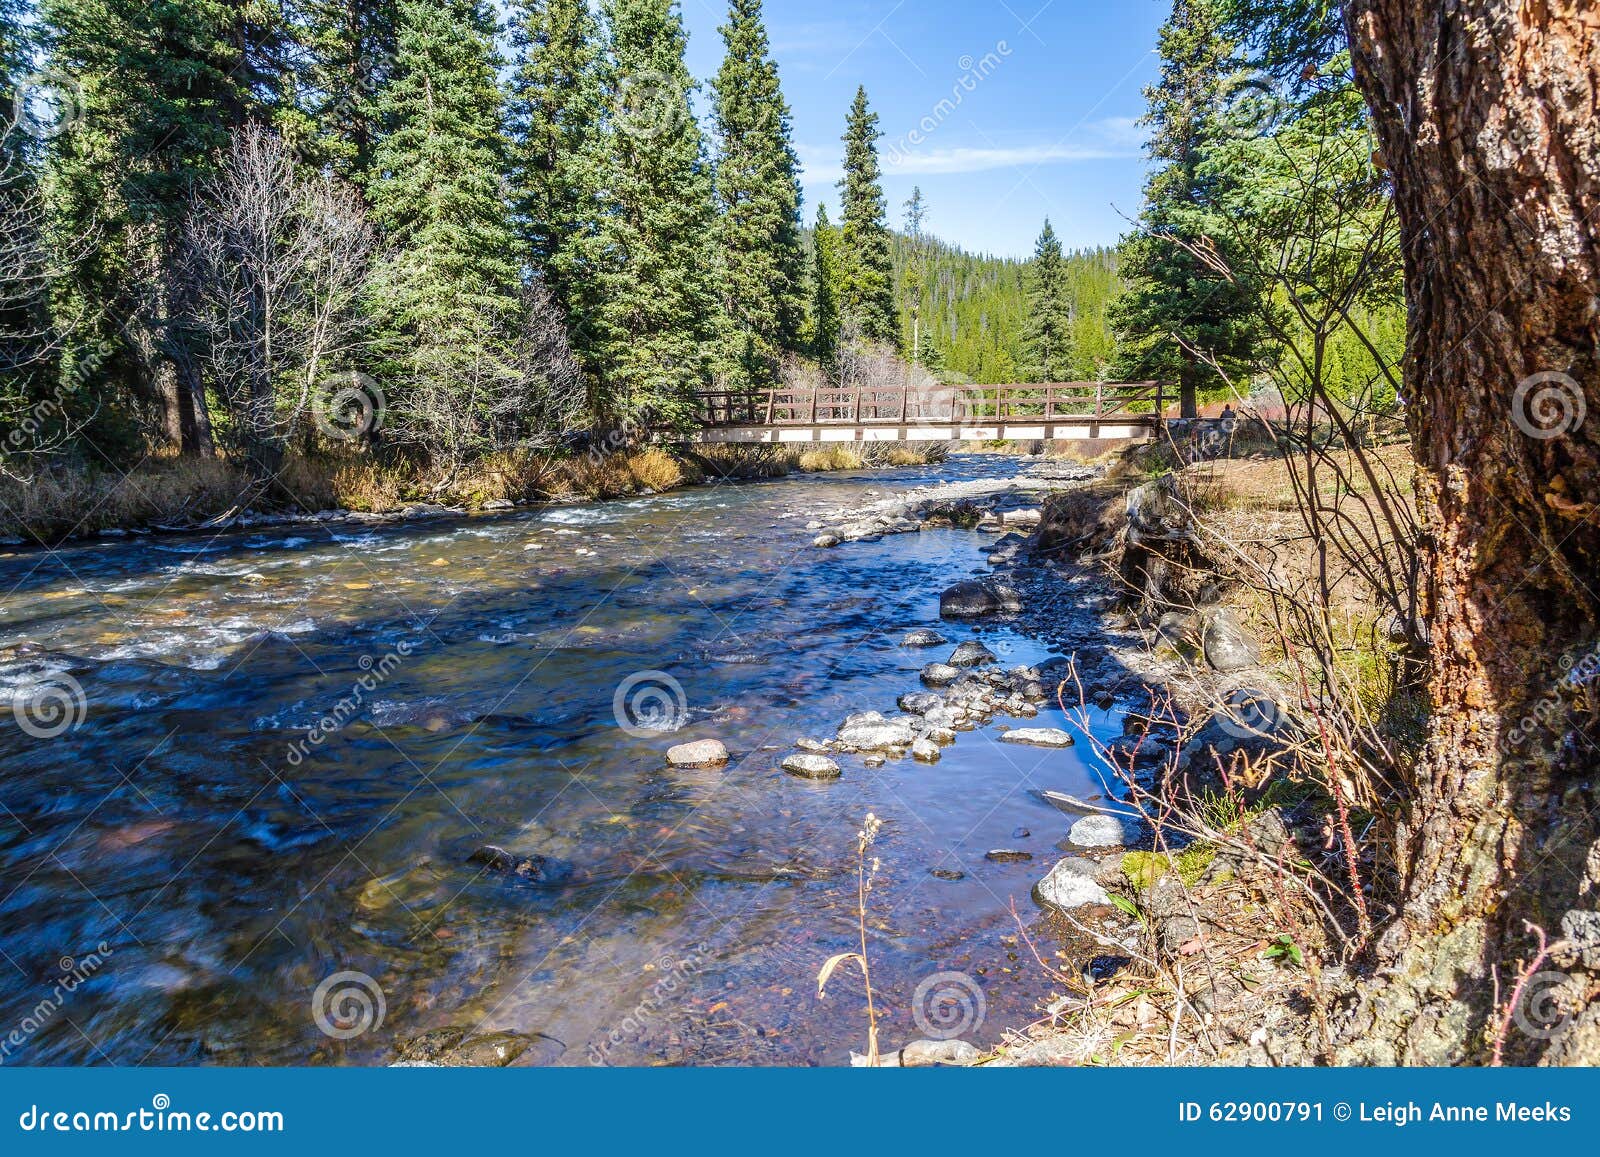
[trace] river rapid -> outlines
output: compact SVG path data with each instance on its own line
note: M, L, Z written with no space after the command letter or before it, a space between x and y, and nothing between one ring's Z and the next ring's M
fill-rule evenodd
M842 756L840 780L803 781L777 767L799 737L828 739L851 711L892 711L923 665L948 653L901 646L906 631L935 626L954 644L978 637L1008 666L1046 659L1050 650L1004 623L940 623L939 590L986 568L980 532L941 529L818 550L806 525L821 509L879 498L900 488L1016 472L1016 458L967 455L936 466L703 487L631 500L379 525L311 523L229 534L108 539L0 557L0 687L15 701L0 725L0 1055L9 1064L384 1064L421 1033L451 1027L512 1042L517 1064L842 1064L866 1043L860 974L842 968L818 1001L816 971L830 955L858 949L855 837L868 811L883 820L866 924L884 1047L953 1029L980 1046L1035 1018L1051 983L1016 934L1037 915L1029 889L1053 862L1067 819L1031 794L1046 787L1088 796L1104 790L1089 754L997 743L1000 723L961 735L936 764ZM472 854L484 844L547 857L570 871L541 883L486 869ZM669 769L666 747L696 738L720 738L733 757L722 769ZM990 862L986 851L1031 850L1033 862ZM1048 706L1028 726L1065 725Z

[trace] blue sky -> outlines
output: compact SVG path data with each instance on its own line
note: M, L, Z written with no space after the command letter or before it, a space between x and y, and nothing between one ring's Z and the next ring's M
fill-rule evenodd
M1028 254L1046 214L1068 247L1114 243L1138 209L1145 167L1136 119L1143 113L1142 89L1156 76L1155 36L1171 4L1157 0L765 0L766 19L786 95L793 111L795 144L804 165L807 221L821 199L837 220L837 181L845 116L858 84L864 84L884 131L885 190L896 227L913 185L920 185L929 204L928 230L969 250L1016 256ZM720 63L724 0L680 0L690 37L687 63L696 77L708 81Z

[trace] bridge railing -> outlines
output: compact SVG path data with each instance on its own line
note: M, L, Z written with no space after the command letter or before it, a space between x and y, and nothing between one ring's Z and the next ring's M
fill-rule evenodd
M1113 417L1122 422L1158 422L1164 394L1160 382L1076 382L1021 385L779 388L753 391L704 390L697 395L698 419L703 426L783 426L941 424L991 424L1021 420L1041 422L1090 422Z

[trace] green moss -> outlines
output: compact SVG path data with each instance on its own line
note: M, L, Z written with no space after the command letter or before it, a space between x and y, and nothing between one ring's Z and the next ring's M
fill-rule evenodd
M1171 862L1166 854L1140 851L1133 851L1125 854L1122 861L1122 872L1136 890L1144 890L1153 887L1156 882L1170 870Z
M1216 849L1209 844L1198 843L1190 845L1176 856L1176 866L1180 879L1189 887L1197 884L1216 857Z

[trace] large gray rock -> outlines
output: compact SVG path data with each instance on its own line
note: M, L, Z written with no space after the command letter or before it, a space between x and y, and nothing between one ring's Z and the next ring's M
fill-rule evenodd
M781 766L786 772L800 777L820 780L838 778L841 773L838 763L824 755L803 752L792 754L783 760Z
M1022 607L1021 597L1013 588L997 582L968 580L958 583L947 589L940 595L940 615L946 617L977 617L994 614L1020 611Z
M917 629L906 634L901 641L901 646L912 647L927 647L944 645L948 640L938 632L930 629Z
M915 737L908 723L902 720L888 720L876 712L864 712L848 716L837 733L837 738L840 743L852 748L865 751L886 750L909 746Z
M898 704L901 710L911 714L925 716L930 712L943 706L943 700L939 695L929 692L910 692L899 697Z
M986 665L997 662L997 657L981 643L974 641L966 641L957 646L949 658L948 665L953 667L964 668Z
M1105 905L1111 903L1109 895L1094 878L1095 865L1091 861L1078 857L1069 857L1058 862L1047 875L1036 883L1033 890L1033 897L1039 905L1068 910L1091 904Z
M1206 662L1218 672L1230 672L1258 665L1261 657L1259 645L1228 607L1212 609L1205 617L1202 642Z
M914 758L920 762L933 763L940 759L941 753L939 745L930 738L917 738L912 745L911 752Z
M1082 847L1120 847L1128 842L1128 832L1123 822L1115 816L1096 814L1087 816L1075 822L1069 830L1068 839L1072 844Z
M921 678L924 683L933 686L944 686L954 683L961 675L960 669L951 665L942 663L932 663L922 669Z
M1015 728L1000 734L1001 742L1051 748L1063 748L1073 746L1075 742L1074 738L1067 732L1058 728Z
M677 745L669 748L666 758L670 766L691 768L714 766L727 762L729 756L726 748L720 741L713 739L705 739Z

